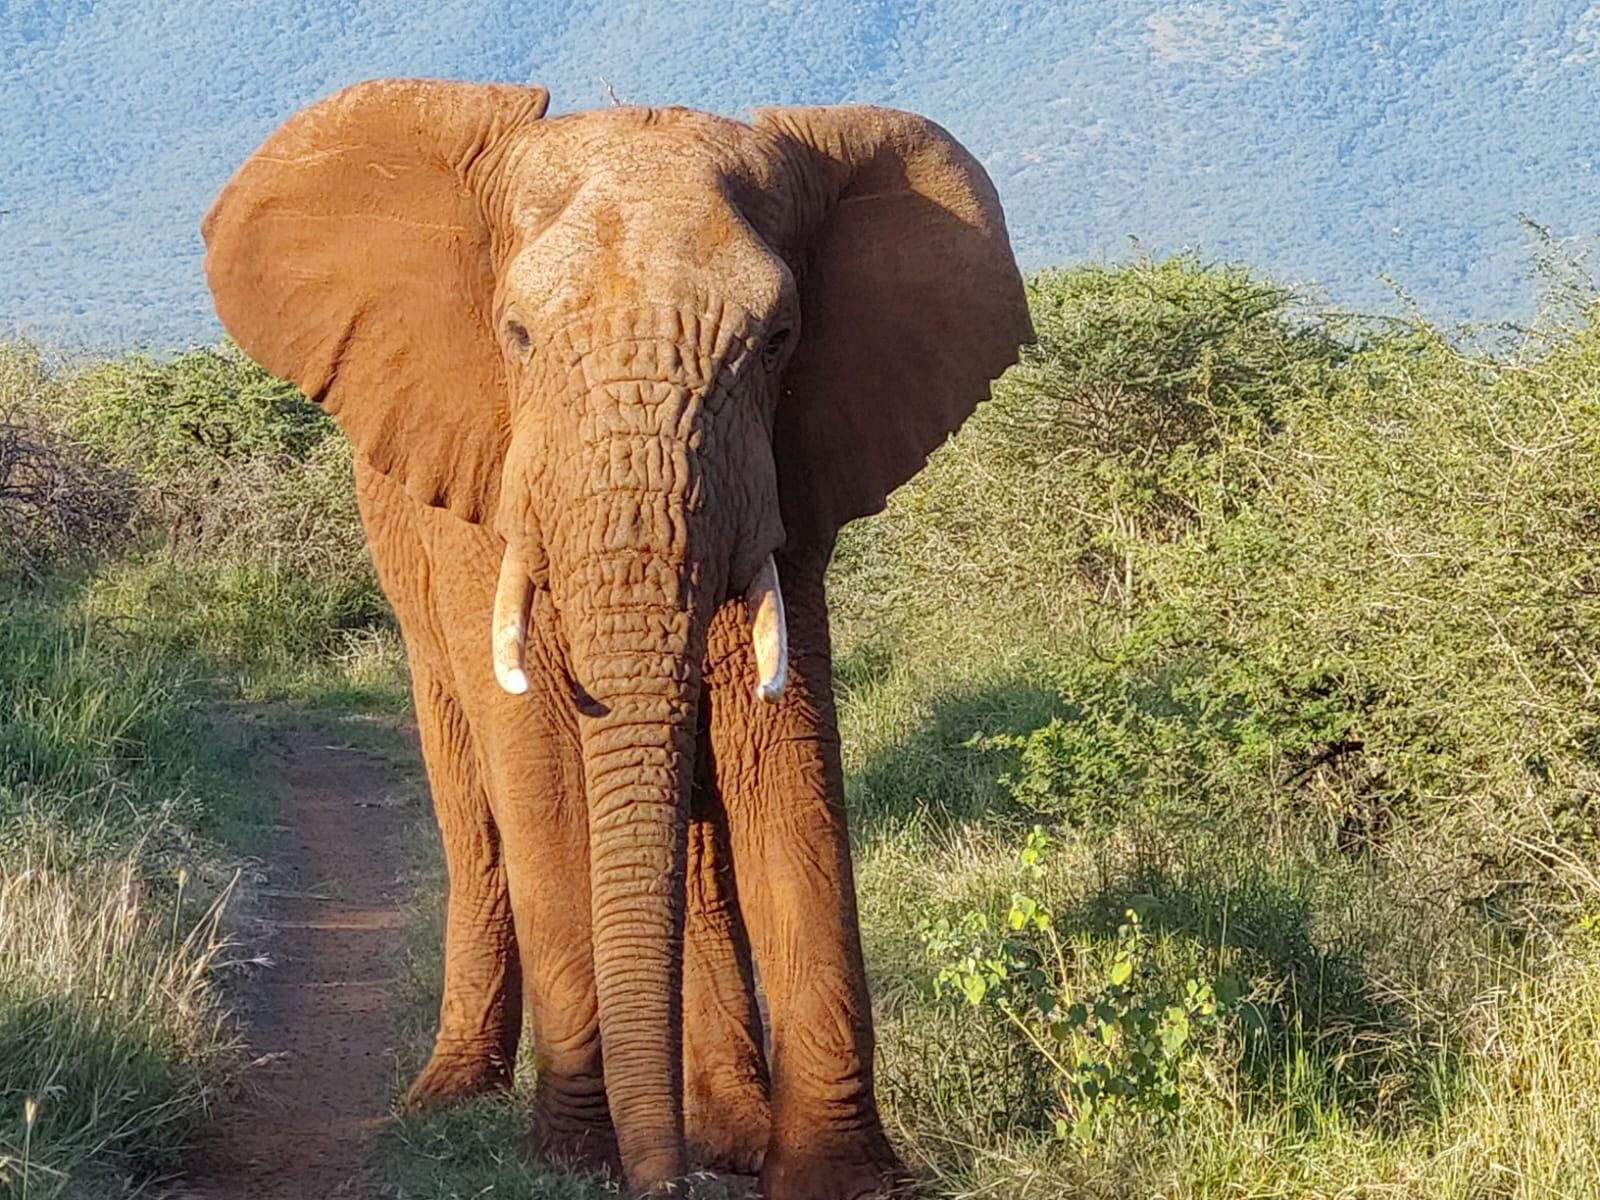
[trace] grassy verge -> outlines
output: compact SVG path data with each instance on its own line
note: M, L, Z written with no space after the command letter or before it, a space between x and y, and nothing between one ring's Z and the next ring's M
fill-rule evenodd
M1250 274L1181 260L1043 274L1031 286L1040 345L885 514L846 531L832 578L838 673L862 917L880 1030L880 1092L899 1147L940 1197L1599 1196L1600 869L1595 681L1599 677L1600 313L1582 290L1562 318L1470 354L1423 323L1366 324L1317 314ZM5 603L19 648L0 662L0 685L28 697L0 742L22 769L0 794L0 903L28 902L30 920L0 924L1 1015L13 996L123 994L58 978L80 961L51 950L93 936L118 946L130 980L200 980L106 1012L117 1093L160 1096L144 1126L90 1102L75 1125L67 1096L94 1096L93 1085L45 1086L85 1021L68 1018L56 1041L0 1016L0 1145L14 1190L23 1096L37 1096L32 1192L159 1167L223 1073L209 905L250 832L205 716L219 696L337 714L405 708L394 646L362 558L338 443L321 419L225 352L204 351L160 367L135 359L31 383L34 422L130 480L132 541L114 535L119 509L87 513L75 539L116 544L74 575L52 566ZM380 1164L388 1193L400 1198L599 1194L526 1160L523 1098L395 1123ZM437 998L441 869L424 816L417 836L417 913L397 1092L426 1052ZM59 537L34 525L7 533L37 564L56 561ZM0 383L33 375L0 355Z
M361 552L337 443L309 405L286 403L281 388L228 352L199 351L160 365L136 358L82 368L48 367L31 346L0 346L0 695L0 1198L122 1195L169 1173L240 1065L223 987L250 949L236 943L230 906L254 883L249 856L264 844L270 803L253 776L255 734L240 705L275 700L275 709L401 707L396 660Z
M59 587L8 599L0 608L0 1116L0 1194L49 1197L90 1177L103 1181L165 1168L223 1080L230 1042L208 981L228 953L216 916L234 881L230 856L215 839L224 821L249 820L249 799L222 785L198 750L211 735L192 677L157 654L98 636L75 614L70 590ZM212 803L226 796L226 814Z

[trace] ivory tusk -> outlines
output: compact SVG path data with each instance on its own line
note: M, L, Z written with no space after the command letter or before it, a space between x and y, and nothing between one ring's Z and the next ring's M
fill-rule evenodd
M782 695L786 686L788 666L787 628L782 596L774 557L769 554L748 587L745 597L746 609L749 616L758 677L756 692L758 698L768 703L775 703Z
M493 612L493 665L496 678L503 690L512 695L523 695L529 690L529 681L524 668L527 631L533 586L525 557L508 547L503 559L495 593Z

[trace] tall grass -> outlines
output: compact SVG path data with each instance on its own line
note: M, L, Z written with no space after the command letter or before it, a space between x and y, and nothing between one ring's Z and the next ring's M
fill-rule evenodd
M1324 318L1247 273L1183 260L1041 274L1030 285L1040 344L884 515L848 531L832 578L863 920L880 1013L883 1092L904 1147L946 1196L1600 1195L1600 1131L1585 1100L1600 1060L1587 1046L1597 971L1591 924L1600 896L1593 814L1597 761L1591 718L1600 636L1592 584L1600 490L1592 465L1600 418L1600 310L1480 356L1424 325ZM1158 1014L1190 985L1227 987L1226 1013L1174 1051L1175 1109L1137 1102L1152 1079L1127 1027L1091 1053L1130 1093L1074 1133L1085 1099L1072 1066L1022 1034L1026 1026L1079 1045L1072 1003ZM977 1003L934 993L937 974L989 956L1039 974L1024 1002L1009 984ZM1050 915L1048 932L1007 926L1020 893ZM1038 823L1054 840L1031 868L1018 863L1025 829ZM1145 918L1135 954L1119 931L1131 906Z
M26 491L0 486L0 1197L123 1195L170 1171L239 1066L221 984L248 948L232 946L227 910L240 856L259 847L267 813L231 710L241 699L303 700L337 688L394 705L398 659L365 557L348 479L348 450L316 408L227 348L189 352L161 364L138 357L86 365L50 364L34 347L0 346L0 420L21 431L8 480L51 484ZM106 489L117 488L119 522L72 523L71 513L102 511Z
M215 838L248 817L249 804L207 759L206 747L218 744L192 676L183 665L111 631L100 633L73 612L72 589L59 583L7 596L0 625L0 1161L0 1195L47 1197L168 1167L223 1082L232 1036L222 1024L214 977L227 943L218 919L234 873ZM36 1119L20 1120L26 1105Z
M74 871L58 871L23 860L10 862L0 883L0 1051L4 1051L5 1112L10 1116L32 1111L33 1120L0 1123L0 1193L47 1197L119 1168L136 1176L172 1166L223 1084L232 1046L212 982L228 943L218 926L226 890L197 918L176 895L162 895L146 883L147 867L136 852Z

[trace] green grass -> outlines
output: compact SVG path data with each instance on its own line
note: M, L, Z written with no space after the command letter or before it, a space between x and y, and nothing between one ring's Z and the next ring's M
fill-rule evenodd
M1457 341L1419 321L1371 323L1320 313L1248 272L1181 259L1043 273L1029 284L1040 344L883 515L846 530L831 578L839 694L865 945L879 1023L880 1089L892 1136L936 1197L1600 1197L1600 838L1599 591L1600 308L1570 277L1541 328ZM211 901L226 887L229 854L250 840L250 810L212 746L218 697L390 737L359 714L404 712L403 668L361 551L341 444L321 420L226 349L50 373L25 353L0 354L0 409L20 409L86 464L136 481L134 532L12 595L0 633L3 763L0 904L29 904L26 940L0 926L1 1154L20 1155L22 1097L39 1096L30 1195L98 1186L168 1160L226 1067L227 1030L217 1020ZM602 1194L527 1159L525 1094L391 1126L380 1157L385 1188L396 1198ZM426 1054L437 1000L443 871L420 813L396 1095ZM968 955L1017 968L974 1002L935 983ZM1141 1050L1140 1013L1169 1034L1191 986L1219 999L1164 1050ZM127 987L89 979L58 947L102 938ZM43 1032L29 997L60 992L106 1010ZM49 1091L80 1044L104 1072ZM1087 1063L1123 1090L1097 1107L1082 1087ZM139 1119L85 1097L153 1095ZM1121 1023L1095 1045L1075 1004ZM1031 865L1018 860L1034 826L1050 839Z
M260 822L260 798L242 787L226 765L232 738L209 719L197 682L184 665L81 618L73 589L60 585L10 594L0 606L0 1115L0 1195L48 1197L168 1168L226 1082L232 1044L213 982L234 951L219 918L235 881L230 839Z
M238 870L264 843L271 807L253 775L259 722L403 708L403 669L361 547L348 480L348 452L318 414L230 351L198 351L161 366L138 359L79 368L48 364L31 346L0 346L0 419L27 431L23 453L8 469L52 480L50 506L6 501L0 527L0 1197L122 1196L170 1172L242 1065L224 986L251 947L236 944L236 907L254 880ZM97 519L104 487L127 489L118 524Z

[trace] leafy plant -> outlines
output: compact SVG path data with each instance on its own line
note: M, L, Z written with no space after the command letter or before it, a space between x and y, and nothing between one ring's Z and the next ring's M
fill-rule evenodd
M91 366L70 380L71 408L62 415L65 425L77 438L105 452L128 458L146 479L164 479L179 471L205 466L215 469L254 458L302 459L336 432L332 421L290 383L272 376L249 360L230 342L217 347L197 347L161 361L138 353Z
M1057 1136L1087 1143L1116 1112L1175 1114L1181 1105L1184 1066L1198 1041L1217 1036L1238 994L1229 976L1185 979L1174 988L1152 967L1150 941L1136 903L1128 908L1100 970L1085 981L1068 960L1091 952L1087 946L1068 944L1048 906L1027 892L1016 890L1000 922L981 910L970 911L953 923L947 917L924 923L918 930L928 956L940 965L933 984L936 995L956 993L972 1006L992 1005L1055 1073L1059 1105L1052 1122ZM1036 880L1043 876L1052 841L1042 826L1032 828L1018 856L1023 875Z

